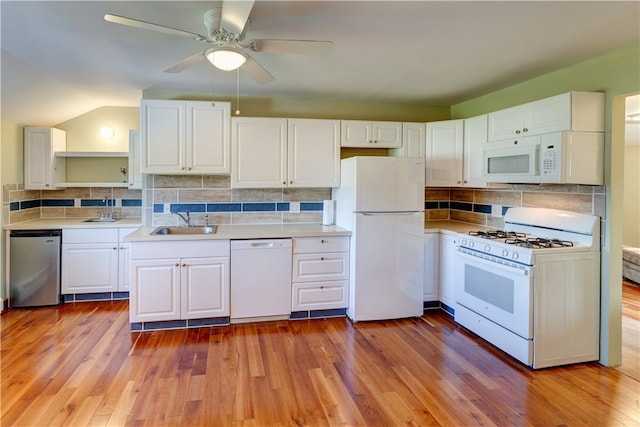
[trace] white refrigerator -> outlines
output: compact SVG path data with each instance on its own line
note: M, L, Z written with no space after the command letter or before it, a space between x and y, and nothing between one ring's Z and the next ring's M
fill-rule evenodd
M349 304L346 314L354 321L380 320L422 316L423 312L424 212L425 159L415 157L352 157L341 161L341 186L333 189L332 196L336 204L336 224L351 231Z

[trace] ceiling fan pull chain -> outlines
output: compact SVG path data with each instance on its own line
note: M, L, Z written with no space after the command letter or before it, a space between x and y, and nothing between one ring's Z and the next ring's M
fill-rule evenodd
M239 75L239 69L240 68L236 69L237 75L237 81L236 100L236 115L238 115L240 114L240 110L239 91L239 86L240 82Z

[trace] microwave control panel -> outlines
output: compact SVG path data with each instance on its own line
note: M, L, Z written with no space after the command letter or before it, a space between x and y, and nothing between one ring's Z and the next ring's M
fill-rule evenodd
M548 145L543 147L541 159L542 167L542 175L552 175L557 173L559 167L558 163L560 160L560 155L559 151L560 147L560 144L553 145Z

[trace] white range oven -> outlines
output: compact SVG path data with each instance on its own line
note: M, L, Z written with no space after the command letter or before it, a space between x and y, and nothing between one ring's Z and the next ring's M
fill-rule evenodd
M455 294L456 298L455 321L530 367L539 368L597 360L599 356L600 268L600 231L599 217L560 210L522 207L509 209L504 216L505 230L473 231L459 238L456 254Z

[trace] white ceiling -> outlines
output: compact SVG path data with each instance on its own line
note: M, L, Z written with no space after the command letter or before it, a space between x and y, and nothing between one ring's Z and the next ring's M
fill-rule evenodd
M579 2L525 1L500 2L424 1L257 1L252 11L247 39L265 38L331 40L335 49L327 56L258 53L252 54L277 80L261 86L240 72L240 90L243 97L289 97L391 102L427 105L451 105L626 46L640 44L640 1ZM166 93L174 97L194 95L235 95L236 72L213 72L207 61L175 75L161 71L208 46L194 40L105 22L102 17L109 12L197 33L206 33L202 17L217 1L4 1L0 2L1 26L1 119L23 125L53 125L102 106L137 106L144 90Z

